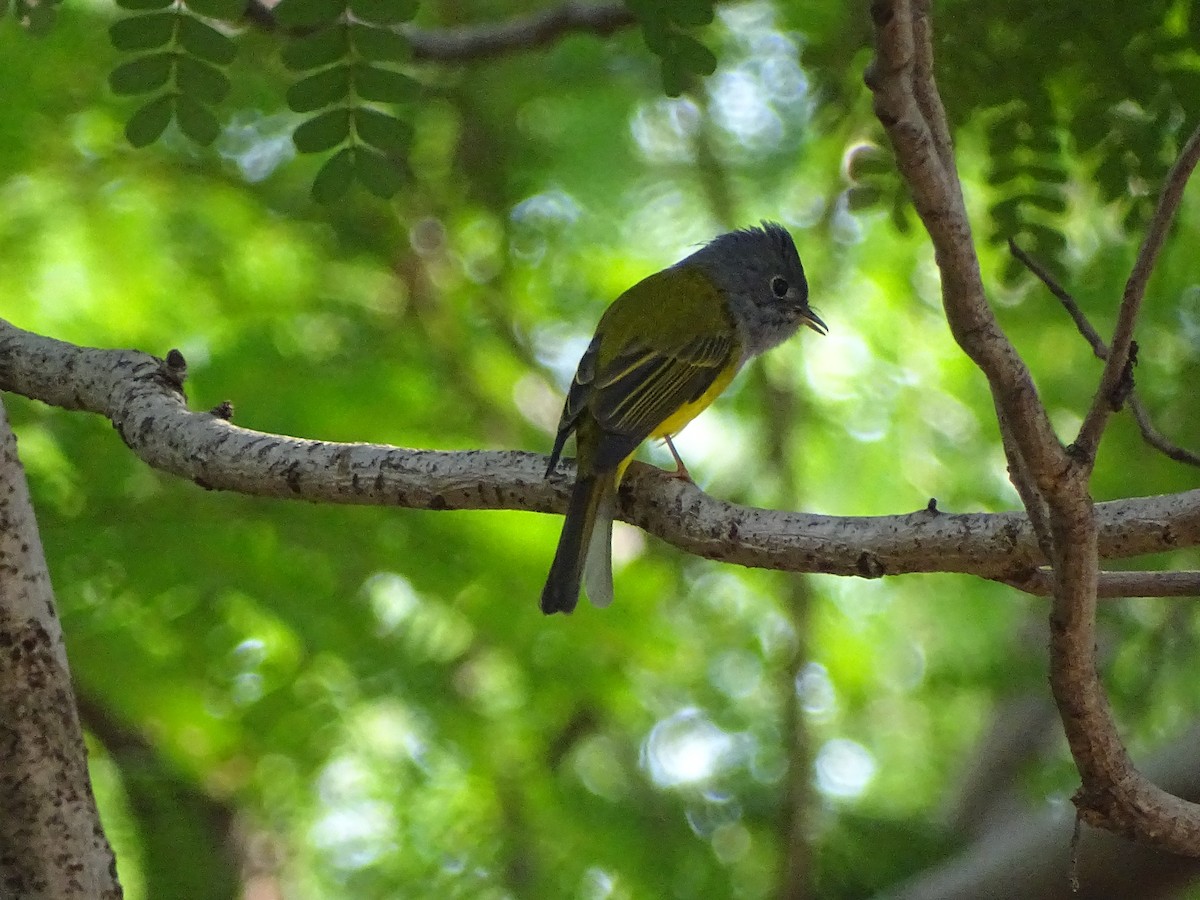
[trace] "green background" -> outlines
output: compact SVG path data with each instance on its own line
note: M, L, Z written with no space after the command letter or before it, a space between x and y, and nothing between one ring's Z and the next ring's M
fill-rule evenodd
M811 858L794 896L864 897L947 859L969 839L950 811L1000 712L1033 703L1043 716L1005 790L1032 810L1063 802L1078 783L1052 714L1046 717L1045 601L963 576L911 576L878 581L756 572L689 557L632 528L617 528L615 605L547 620L536 606L561 519L539 514L330 507L212 493L146 468L104 420L6 396L34 496L88 733L100 806L129 898L223 898L269 883L288 897L782 897L784 857ZM675 100L663 96L658 63L634 29L605 40L582 34L496 60L407 67L424 89L399 115L414 129L403 189L386 204L358 190L327 208L308 195L320 158L294 154L279 35L244 26L215 144L198 148L172 126L154 147L134 151L121 132L137 103L111 94L106 76L121 61L104 32L122 13L106 4L68 3L42 39L0 19L0 315L23 328L83 345L185 353L192 409L233 401L237 425L297 436L439 449L514 448L548 452L565 384L606 302L722 229L776 218L793 230L828 337L805 333L754 365L677 442L700 486L729 501L845 516L921 510L992 511L1016 509L984 380L948 337L931 250L894 174L860 74L870 57L868 12L835 1L718 6L715 24L696 32L719 58L717 73ZM939 72L992 304L1032 370L1060 434L1070 440L1101 369L1055 300L1014 266L998 240L1014 235L1057 271L1101 333L1107 333L1157 185L1200 103L1192 3L936 3ZM1193 600L1104 602L1102 665L1125 734L1138 758L1183 731L1200 702ZM1138 387L1161 429L1183 446L1200 447L1195 381L1200 353L1199 204L1189 197L1151 285L1139 331ZM1191 489L1197 473L1147 450L1126 414L1105 437L1093 487L1097 500ZM417 22L427 28L506 19L536 7L500 0L421 4ZM1190 549L1136 565L1195 567Z

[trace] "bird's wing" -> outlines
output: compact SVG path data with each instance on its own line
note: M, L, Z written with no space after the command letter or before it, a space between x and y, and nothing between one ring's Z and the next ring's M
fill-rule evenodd
M659 427L684 406L699 401L730 363L734 345L732 333L694 338L674 348L652 348L636 341L607 364L595 377L592 411L603 435L595 467L600 471L617 465L648 437L658 432Z
M547 472L547 476L555 469L567 439L578 425L580 416L586 407L592 391L601 336L598 332L593 338L581 359L569 389L560 418Z
M589 412L601 432L594 463L596 472L615 468L684 406L697 402L732 363L736 350L736 331L714 286L697 271L676 268L657 273L630 288L610 306L582 358L567 395L559 425L550 470L554 465L570 432L583 425L583 415Z

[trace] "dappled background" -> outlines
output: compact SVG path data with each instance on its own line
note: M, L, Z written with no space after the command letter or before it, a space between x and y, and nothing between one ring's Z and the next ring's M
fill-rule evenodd
M540 514L325 507L212 493L153 471L131 455L106 421L6 396L34 494L90 743L100 805L129 898L320 897L865 897L942 863L984 832L989 811L1063 808L1077 782L1048 699L1044 601L962 576L913 576L878 581L756 572L689 557L632 528L617 526L615 605L547 620L536 603L562 520ZM10 15L0 23L0 314L24 328L84 345L184 352L193 409L233 401L237 425L298 436L425 448L549 450L564 388L606 302L725 228L776 218L794 233L828 337L805 333L757 363L676 442L698 483L712 495L743 503L840 515L877 514L1016 509L984 380L953 344L942 316L933 256L901 191L861 82L870 19L843 3L728 3L702 35L720 60L716 73L675 99L663 95L658 64L632 28L605 39L583 34L493 60L411 67L424 92L402 115L414 129L403 189L388 203L356 190L330 208L309 198L320 159L295 154L277 33L245 26L217 141L201 149L172 126L151 149L132 150L122 133L134 104L109 93L107 26L123 14L106 4L68 0L46 37L28 37ZM1014 236L1060 276L1103 334L1110 325L1145 215L1200 90L1192 4L1029 4L936 4L941 71L992 301L1034 373L1062 436L1077 428L1101 368L1056 301L1013 263L1001 241ZM1183 733L1200 707L1193 600L1141 600L1104 605L1102 658L1119 717L1138 758ZM1139 332L1138 386L1160 428L1182 445L1200 446L1195 385L1200 351L1199 203L1191 199L1152 284ZM1096 499L1184 490L1197 473L1148 450L1124 415L1110 429L1097 466ZM416 22L427 28L510 18L536 6L424 2ZM1193 551L1141 565L1196 566ZM988 755L1010 737L1017 746L1003 767Z

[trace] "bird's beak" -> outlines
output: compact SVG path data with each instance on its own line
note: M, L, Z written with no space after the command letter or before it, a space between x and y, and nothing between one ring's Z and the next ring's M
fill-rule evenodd
M828 328L824 322L810 309L806 307L800 310L802 323L819 334L824 335L828 332Z

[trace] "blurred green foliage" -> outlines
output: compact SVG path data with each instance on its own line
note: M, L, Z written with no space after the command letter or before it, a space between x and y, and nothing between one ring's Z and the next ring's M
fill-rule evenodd
M962 843L941 816L997 703L1045 690L1043 602L955 575L867 581L745 571L687 557L631 529L618 529L615 606L547 621L536 606L560 520L531 514L334 508L210 493L147 469L104 421L6 396L34 493L94 756L98 792L130 898L232 897L255 878L278 880L286 897L769 897L779 888L790 773L812 786L805 815L820 897L860 897L934 864ZM1015 509L984 380L952 343L941 314L933 256L895 184L861 78L870 28L860 4L722 4L701 35L720 65L676 99L662 97L659 66L634 30L604 41L576 34L540 50L461 67L414 66L425 91L378 133L405 131L403 143L404 186L388 204L356 192L323 209L308 194L320 161L296 157L287 85L321 64L256 27L226 36L239 53L215 59L230 84L210 150L196 147L181 119L146 151L126 143L130 106L106 88L121 58L98 34L147 50L152 24L129 26L110 8L69 5L43 40L29 41L13 17L0 22L0 314L25 328L86 345L184 351L194 409L232 400L237 424L287 434L418 447L548 449L564 386L603 306L622 289L727 226L776 217L795 232L829 336L803 335L747 372L677 443L703 488L729 500L848 516L921 510L933 496L945 511ZM942 4L938 5L939 72L978 234L1017 238L1055 266L1102 334L1110 326L1143 219L1197 93L1188 3L1106 6L1101 28L1077 29L1086 5ZM1142 752L1180 731L1200 699L1191 669L1198 618L1185 600L1106 604L1106 678L1134 749ZM1139 333L1138 386L1162 429L1183 445L1200 446L1194 383L1200 351L1200 289L1193 265L1200 206L1190 199L1153 282ZM1100 368L1055 301L985 239L981 259L1002 322L1028 360L1063 437L1077 427ZM1095 481L1097 499L1184 490L1196 474L1149 452L1124 416L1105 439ZM1018 788L1035 805L1071 792L1075 779L1062 747L1033 754ZM427 28L517 15L522 3L422 4L417 22ZM798 746L787 725L798 704L810 752ZM1194 567L1192 550L1138 564Z
M1041 3L1028 0L983 5L955 0L935 3L937 80L949 117L957 127L972 122L984 128L985 178L993 189L982 234L998 245L1012 237L1062 273L1066 273L1069 236L1061 224L1081 182L1095 190L1104 203L1119 205L1125 228L1136 229L1147 223L1160 183L1186 135L1200 90L1200 28L1197 4L1188 0L1152 0L1132 8L1118 1ZM860 55L870 22L858 4L823 4L830 12L813 17L812 47L805 57L816 79L845 98L861 90L844 75L861 72ZM891 203L904 207L903 188L894 176L878 185ZM1015 261L1006 259L1002 275L1011 284L1023 271ZM809 6L795 13L795 26L804 29Z

